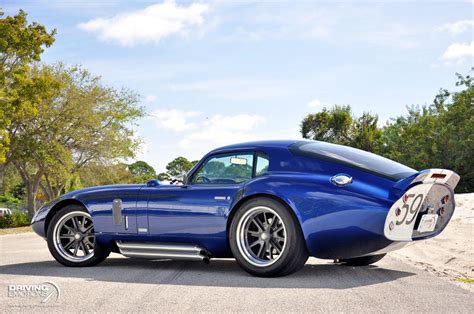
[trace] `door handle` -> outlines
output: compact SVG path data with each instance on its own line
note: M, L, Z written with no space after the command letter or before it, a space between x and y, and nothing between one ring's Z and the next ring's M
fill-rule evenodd
M353 178L350 176L346 174L337 174L332 177L331 176L330 182L336 186L340 187L348 185L352 183L353 182Z

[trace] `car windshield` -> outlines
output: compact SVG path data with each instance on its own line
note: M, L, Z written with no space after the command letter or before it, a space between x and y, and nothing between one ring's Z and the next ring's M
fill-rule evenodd
M317 141L307 142L303 141L290 145L289 149L293 154L305 156L322 160L326 160L339 163L348 166L359 169L394 180L399 180L407 177L417 172L416 170L389 159L365 151L350 147L323 142Z

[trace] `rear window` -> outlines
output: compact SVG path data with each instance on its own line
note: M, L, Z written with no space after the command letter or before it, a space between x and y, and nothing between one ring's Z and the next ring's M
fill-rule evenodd
M407 177L417 172L418 171L391 160L362 150L340 145L317 141L313 141L311 142L300 142L290 145L289 149L293 154L303 156L334 162L358 169L394 180L399 180Z

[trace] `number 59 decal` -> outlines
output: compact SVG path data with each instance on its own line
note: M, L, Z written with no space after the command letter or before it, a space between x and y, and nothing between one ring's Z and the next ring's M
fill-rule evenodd
M402 212L404 213L400 220L396 220L396 225L400 225L404 223L404 222L408 225L412 223L416 216L419 210L424 198L424 194L417 194L415 197L415 194L405 194L402 198L403 204L402 209L397 208L395 214L400 217Z
M413 230L417 215L422 208L425 199L433 186L433 184L430 183L426 184L420 184L415 186L409 190L399 199L392 205L387 215L384 228L384 234L386 238L395 241L412 241Z

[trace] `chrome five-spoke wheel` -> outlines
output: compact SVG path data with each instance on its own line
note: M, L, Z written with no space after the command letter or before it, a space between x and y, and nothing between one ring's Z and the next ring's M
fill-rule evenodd
M54 245L57 252L65 259L72 262L83 262L89 260L94 256L95 242L94 226L90 214L83 211L73 211L62 216L56 224L53 231L54 239Z
M237 226L237 245L244 258L251 264L258 267L265 267L273 264L280 258L286 246L286 227L281 217L271 208L263 206L257 206L246 212Z

